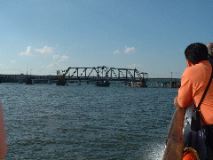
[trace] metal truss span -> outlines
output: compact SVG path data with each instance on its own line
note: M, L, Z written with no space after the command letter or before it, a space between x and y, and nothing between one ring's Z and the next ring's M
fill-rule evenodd
M93 80L95 81L100 79L104 79L112 81L130 81L139 82L144 81L147 77L148 79L148 73L144 72L140 72L138 69L134 68L135 69L123 68L119 68L103 66L98 66L96 67L69 67L65 70L60 71L59 69L57 72L57 76L62 77L63 77L67 80Z

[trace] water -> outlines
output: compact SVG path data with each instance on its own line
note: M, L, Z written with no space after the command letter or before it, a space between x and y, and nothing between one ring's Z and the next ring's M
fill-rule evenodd
M4 110L8 139L9 152L7 158L9 160L31 160L93 160L160 160L162 155L169 124L174 111L173 102L173 98L177 93L177 89L141 88L131 88L119 85L113 85L107 88L97 87L91 84L88 85L84 84L81 85L73 84L63 87L52 85L35 85L13 84L0 84L0 98L4 105Z

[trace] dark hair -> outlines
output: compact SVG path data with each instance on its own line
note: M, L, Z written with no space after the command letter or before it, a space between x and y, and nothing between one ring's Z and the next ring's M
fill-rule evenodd
M185 55L186 59L190 61L191 63L196 64L203 60L208 60L208 50L206 46L207 45L205 45L201 43L193 43L189 45L185 50Z

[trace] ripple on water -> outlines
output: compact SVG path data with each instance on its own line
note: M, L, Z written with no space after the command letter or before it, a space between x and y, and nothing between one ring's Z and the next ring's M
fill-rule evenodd
M161 157L167 132L167 128L174 110L172 104L173 98L177 91L173 89L130 88L113 85L108 88L102 88L96 87L92 84L88 85L84 84L80 86L74 84L64 87L60 87L53 85L34 85L30 86L19 84L0 84L1 91L0 95L4 105L4 109L8 138L9 148L8 159L34 159L84 160L107 160L111 159L128 160L157 160Z

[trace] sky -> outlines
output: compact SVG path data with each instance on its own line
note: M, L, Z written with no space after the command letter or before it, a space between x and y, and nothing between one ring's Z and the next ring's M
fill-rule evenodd
M184 50L190 43L201 42L205 44L213 41L213 0L102 0L0 0L0 74L26 74L55 75L57 70L63 70L69 67L92 67L105 65L109 67L136 68L142 72L147 72L150 77L180 77L185 67L185 63Z

